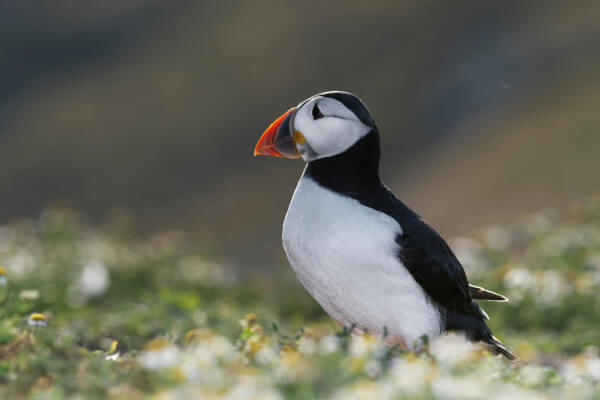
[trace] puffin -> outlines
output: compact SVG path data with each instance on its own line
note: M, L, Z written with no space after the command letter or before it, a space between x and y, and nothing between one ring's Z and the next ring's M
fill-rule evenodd
M445 240L414 211L392 193L382 182L379 175L380 151L379 131L371 114L362 100L356 95L342 91L328 91L313 96L292 107L268 126L255 145L254 154L292 159L302 158L306 165L294 192L284 220L282 234L283 246L289 262L299 281L331 318L346 327L352 327L355 334L368 333L384 337L386 342L412 349L425 338L434 339L449 331L461 332L471 341L480 343L493 353L515 361L515 355L495 337L485 322L489 317L476 301L507 301L506 297L470 283L461 264Z

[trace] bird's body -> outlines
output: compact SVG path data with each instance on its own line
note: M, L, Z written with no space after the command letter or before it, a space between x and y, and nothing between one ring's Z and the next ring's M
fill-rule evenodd
M397 256L398 250L397 236L402 234L402 228L396 220L381 212L363 205L359 201L334 192L320 185L310 176L303 175L299 182L287 212L283 227L283 245L291 265L301 283L333 319L345 327L355 324L358 330L381 334L386 327L390 336L410 344L424 335L435 337L440 336L443 326L439 308L427 297L422 288L413 278Z
M494 337L485 322L487 315L473 299L504 301L504 296L469 284L461 264L441 236L383 185L379 177L380 146L378 130L370 114L358 97L345 92L327 92L309 98L284 114L267 129L257 144L255 153L290 158L303 157L308 163L292 198L283 225L283 245L291 265L301 283L331 317L344 326L354 325L358 330L379 334L386 332L391 340L411 347L422 335L433 339L446 331L461 331L471 340L481 342L493 352L514 360L513 354Z

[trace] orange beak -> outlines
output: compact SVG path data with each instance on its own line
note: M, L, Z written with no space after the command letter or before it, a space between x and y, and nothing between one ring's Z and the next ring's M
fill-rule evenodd
M300 157L294 140L293 129L293 118L295 115L296 108L292 107L272 123L264 132L257 143L254 151L254 155L262 155L294 159Z

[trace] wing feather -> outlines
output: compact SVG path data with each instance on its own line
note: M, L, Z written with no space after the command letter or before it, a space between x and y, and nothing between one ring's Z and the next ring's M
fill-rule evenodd
M477 286L473 285L469 285L470 293L472 298L476 300L490 301L494 301L503 302L508 301L508 298L502 295L487 289Z
M465 305L471 303L471 293L466 275L460 263L441 236L421 220L416 218L412 223L403 225L403 234L398 236L397 241L400 246L399 257L403 264L431 298L442 306L456 308L461 308Z

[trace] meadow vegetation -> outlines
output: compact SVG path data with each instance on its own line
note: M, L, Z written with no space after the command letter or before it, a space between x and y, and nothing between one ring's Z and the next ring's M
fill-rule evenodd
M259 279L240 274L238 269L212 260L209 252L188 241L182 233L166 232L141 240L132 235L126 218L116 216L101 226L91 226L82 215L66 210L46 210L37 220L22 220L0 227L0 366L0 398L73 399L116 398L129 399L144 398L307 399L314 398L359 399L387 398L442 399L598 399L600 390L600 196L575 205L562 217L548 210L499 226L488 227L451 243L473 282L508 295L510 303L484 304L492 330L521 358L519 363L509 363L454 335L416 344L414 351L386 347L380 339L370 336L352 337L350 327L342 328L331 321L292 278L286 268Z

